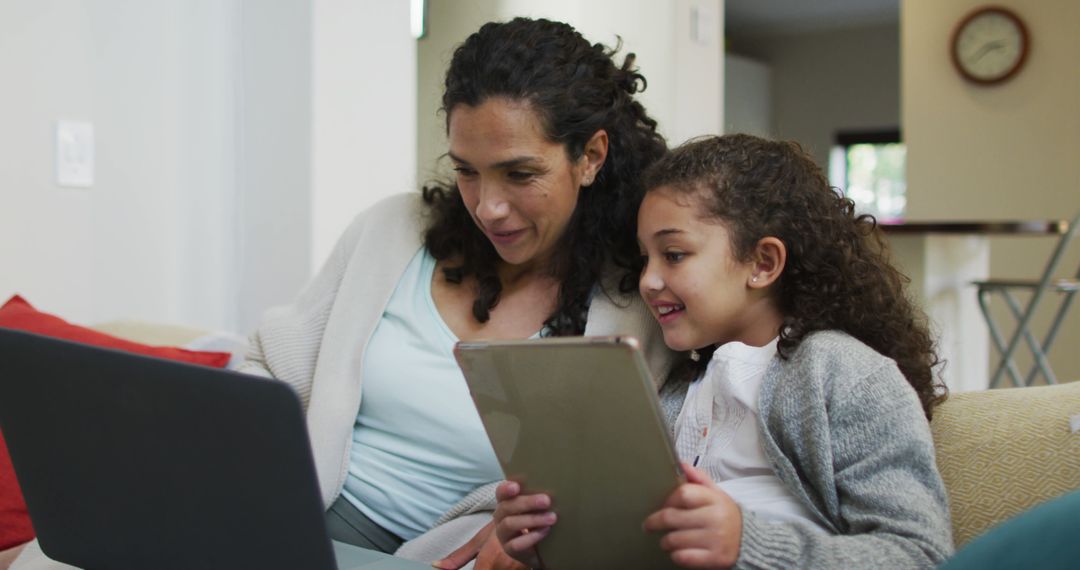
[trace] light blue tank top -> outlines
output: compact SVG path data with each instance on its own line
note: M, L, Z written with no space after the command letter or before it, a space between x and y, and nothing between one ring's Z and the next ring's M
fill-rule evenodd
M368 345L363 362L362 402L354 429L350 466L342 495L373 521L407 541L427 530L445 512L476 487L504 477L470 397L465 381L451 353L457 339L436 310L430 289L436 260L423 248L413 258L399 282Z

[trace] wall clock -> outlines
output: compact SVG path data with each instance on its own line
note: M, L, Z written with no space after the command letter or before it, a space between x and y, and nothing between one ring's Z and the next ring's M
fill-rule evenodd
M958 72L966 79L975 83L987 85L1003 83L1020 71L1026 60L1029 46L1028 32L1022 20L1012 11L1002 7L992 6L977 9L960 21L953 33L951 45L952 60Z

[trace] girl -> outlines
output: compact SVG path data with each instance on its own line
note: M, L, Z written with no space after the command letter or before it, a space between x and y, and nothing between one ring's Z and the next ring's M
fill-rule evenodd
M639 211L638 237L644 263L638 286L670 348L690 354L672 373L662 391L661 399L683 405L674 426L675 441L687 478L643 524L645 531L663 534L660 543L678 565L689 568L803 568L934 567L953 551L944 486L936 469L928 417L945 395L931 373L937 362L923 317L903 294L904 278L888 261L873 218L854 214L853 203L834 191L809 157L794 143L768 141L744 134L693 140L654 165L646 175L647 193ZM496 532L505 552L527 564L533 560L533 549L555 522L551 496L523 494L513 481L499 485Z

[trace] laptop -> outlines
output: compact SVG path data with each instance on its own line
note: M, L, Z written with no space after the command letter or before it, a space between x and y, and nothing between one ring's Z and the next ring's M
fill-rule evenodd
M208 568L418 570L429 566L329 540L323 509L302 408L296 394L283 383L232 372L108 350L0 328L0 424L42 551L51 559L82 568L146 569Z
M641 531L645 517L661 508L668 496L684 479L659 407L656 389L636 340L628 337L565 337L518 341L461 342L456 345L455 354L498 459L507 478L520 482L526 493L549 492L559 519L537 549L541 563L548 568L676 568L669 555L659 547L659 536Z

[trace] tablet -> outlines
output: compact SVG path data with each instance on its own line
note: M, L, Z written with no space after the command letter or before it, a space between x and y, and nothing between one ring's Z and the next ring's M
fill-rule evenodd
M657 401L656 389L636 340L629 337L569 337L514 341L460 342L454 350L481 419L507 479L518 481L526 493L549 493L559 520L537 549L544 568L675 568L667 553L659 547L659 536L642 531L643 520L661 507L667 497L684 479Z

